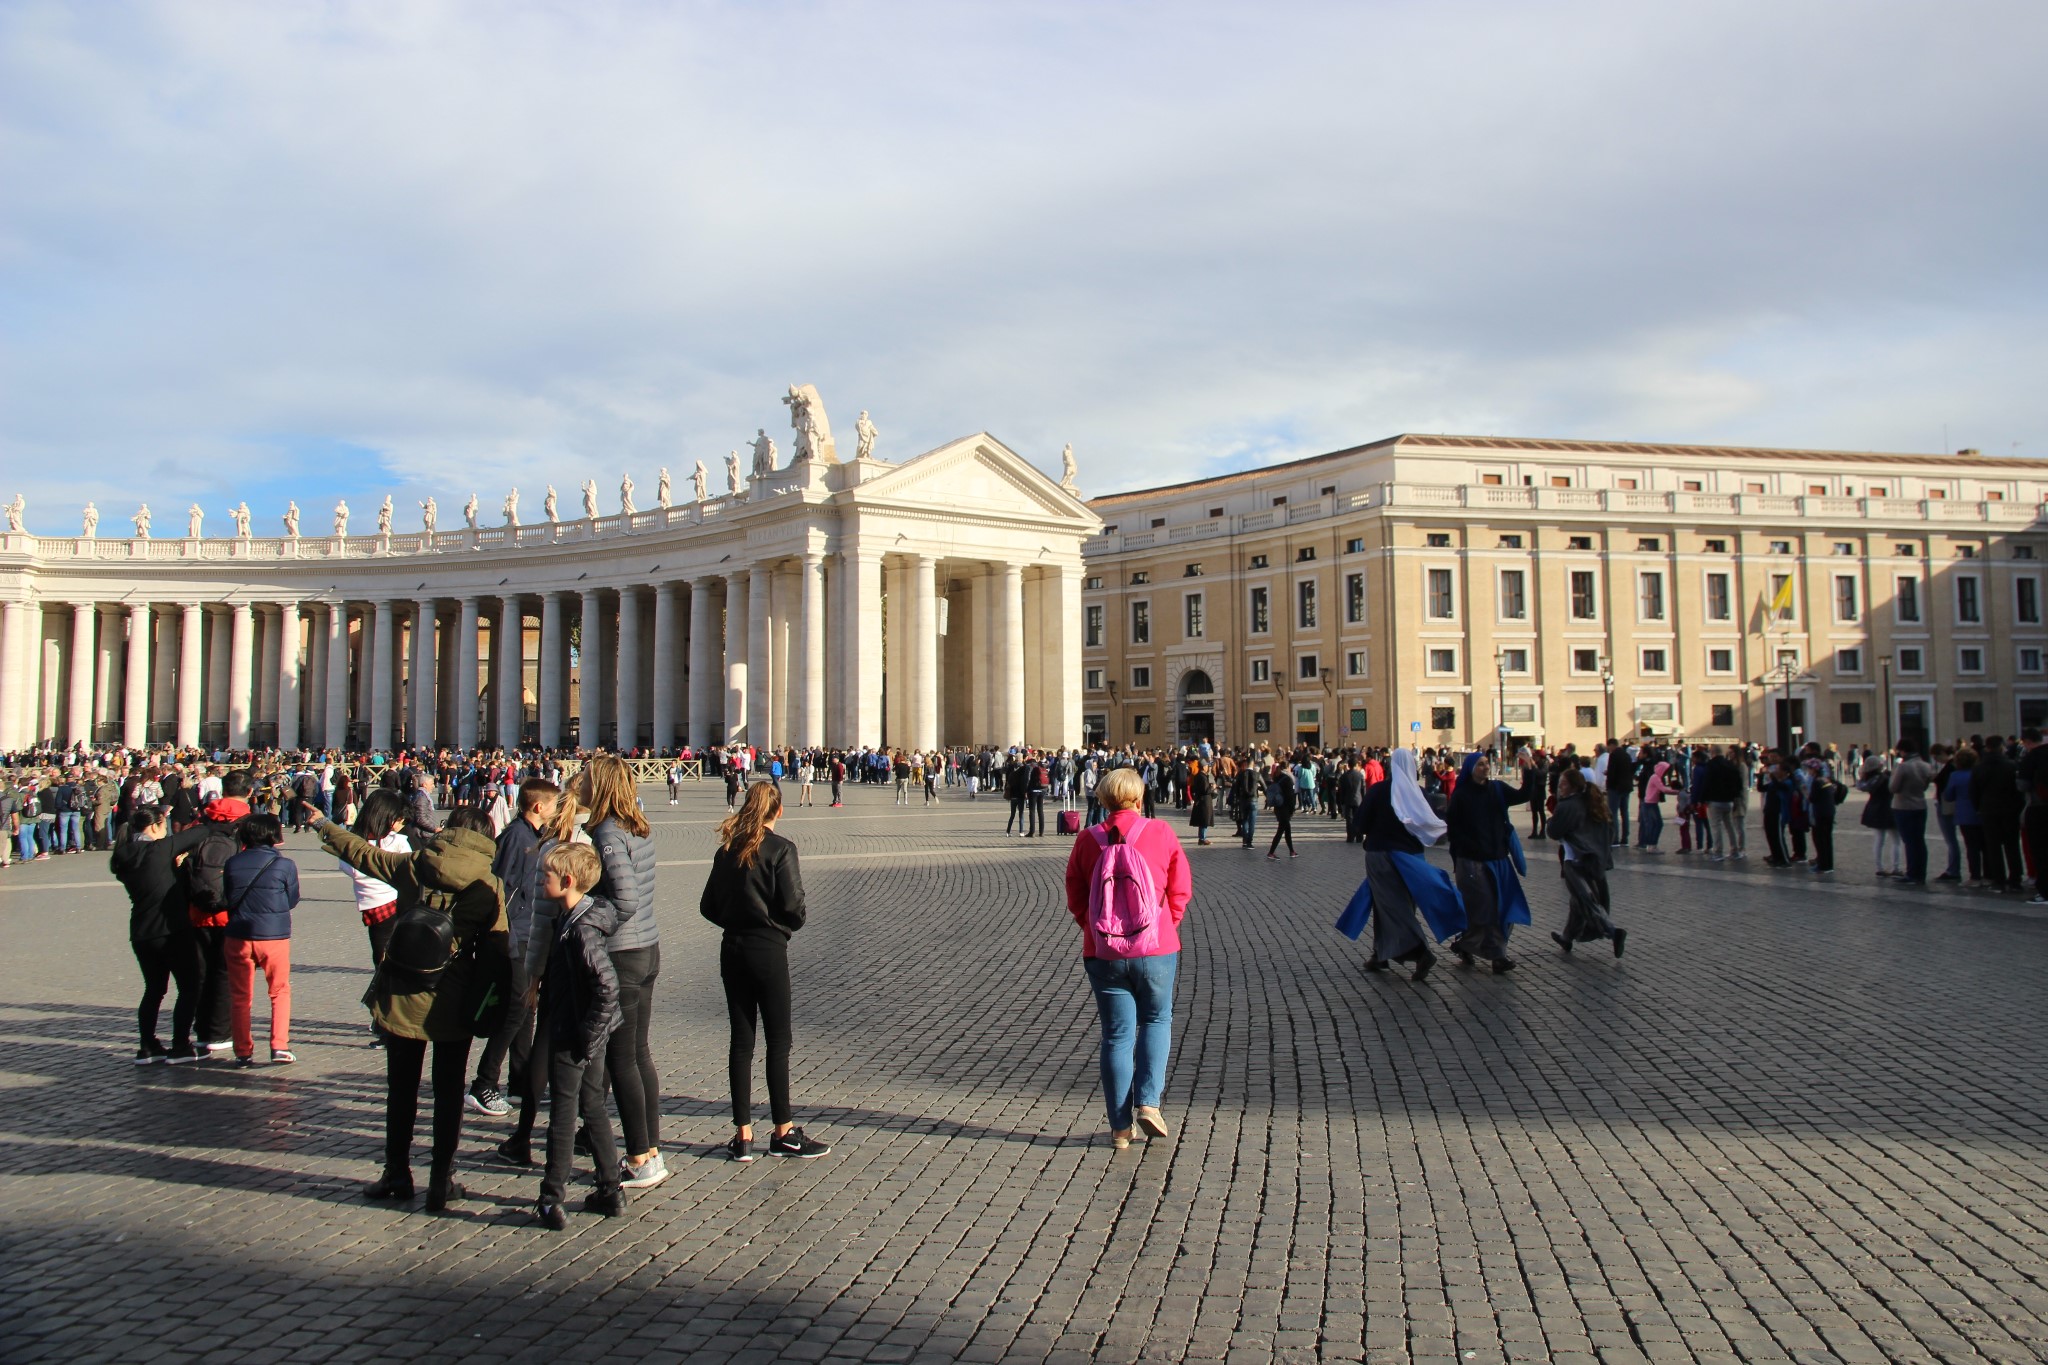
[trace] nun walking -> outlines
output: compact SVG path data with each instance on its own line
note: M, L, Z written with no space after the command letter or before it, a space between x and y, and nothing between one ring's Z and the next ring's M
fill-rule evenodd
M1467 928L1450 946L1462 963L1470 967L1476 958L1488 961L1496 974L1512 971L1517 964L1508 957L1508 938L1513 924L1531 924L1531 914L1517 871L1525 865L1508 808L1529 801L1532 789L1493 780L1488 755L1477 751L1466 758L1446 810L1449 848L1453 858L1455 882L1465 907Z
M1576 943L1609 939L1615 958L1623 954L1627 931L1613 926L1606 871L1612 866L1612 842L1606 800L1601 790L1587 781L1584 770L1573 766L1565 771L1559 782L1557 807L1547 825L1547 836L1558 843L1562 874L1571 901L1565 930L1551 936L1567 954Z
M1419 784L1414 751L1397 748L1389 761L1389 778L1367 789L1359 814L1365 849L1366 875L1336 927L1348 937L1358 939L1370 920L1373 932L1372 955L1364 965L1367 971L1386 971L1394 961L1414 963L1412 980L1422 981L1436 962L1423 929L1422 918L1440 943L1466 929L1465 908L1450 877L1427 861L1423 851L1445 833L1446 825L1431 808Z

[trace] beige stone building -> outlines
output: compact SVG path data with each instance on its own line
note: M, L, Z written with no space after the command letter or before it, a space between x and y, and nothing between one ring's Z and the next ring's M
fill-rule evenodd
M2043 618L2048 463L2022 459L1406 434L1264 469L1094 499L1104 531L1083 545L1083 726L1117 744L1173 741L1485 744L1498 728L1554 746L1624 733L1874 743L1912 734L1938 738L2048 723L2048 627Z

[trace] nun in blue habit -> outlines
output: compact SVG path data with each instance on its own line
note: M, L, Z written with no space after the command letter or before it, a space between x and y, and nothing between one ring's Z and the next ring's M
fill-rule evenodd
M1480 958L1490 962L1495 973L1511 971L1516 965L1508 956L1508 938L1513 924L1531 924L1531 913L1518 873L1525 870L1522 850L1509 815L1509 806L1529 801L1532 791L1493 780L1487 755L1478 751L1466 757L1446 811L1449 849L1453 858L1453 875L1465 907L1467 928L1450 946L1465 966Z
M1445 823L1433 812L1419 784L1414 751L1397 748L1390 757L1388 778L1368 788L1358 814L1365 848L1366 876L1338 922L1339 931L1356 940L1370 921L1373 932L1372 955L1364 965L1368 971L1384 971L1395 961L1414 963L1413 980L1422 981L1436 961L1423 928L1423 918L1439 943L1461 933L1466 926L1465 911L1457 889L1448 875L1428 862L1423 851L1445 833Z

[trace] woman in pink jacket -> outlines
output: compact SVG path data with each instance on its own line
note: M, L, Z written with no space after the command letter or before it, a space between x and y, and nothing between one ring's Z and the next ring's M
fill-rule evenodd
M1143 819L1144 781L1134 769L1118 768L1101 779L1094 792L1106 814L1102 824L1082 831L1075 839L1066 870L1068 908L1083 931L1083 958L1102 1022L1101 1075L1115 1149L1130 1147L1134 1124L1153 1137L1166 1137L1169 1130L1160 1110L1171 1037L1173 988L1180 942L1177 930L1192 894L1190 868L1175 831L1164 821ZM1114 844L1128 844L1142 862L1157 900L1149 931L1134 944L1106 944L1090 923L1090 896L1099 863Z

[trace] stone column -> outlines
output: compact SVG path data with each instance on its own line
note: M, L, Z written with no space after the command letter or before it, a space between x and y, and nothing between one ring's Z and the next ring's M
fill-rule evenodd
M654 632L651 711L654 750L675 747L677 723L676 711L679 608L678 595L680 585L672 580L656 584L654 607Z
M329 664L328 635L319 603L314 605L307 635L307 662L304 677L306 703L303 742L314 747L322 747L326 744L325 727L326 678Z
M936 575L939 563L931 556L917 556L911 564L912 616L910 696L911 700L910 741L918 750L929 751L937 747L939 735L939 672L937 642L938 619Z
M724 664L725 680L724 733L727 743L748 726L749 613L750 576L744 571L727 576L724 621Z
M771 619L773 570L769 566L757 565L751 569L748 602L748 699L749 740L757 749L774 747L782 737L773 733L773 720Z
M800 598L801 646L800 687L801 708L796 726L796 741L804 746L822 745L825 741L826 691L825 643L826 639L824 561L822 555L811 553L802 557Z
M539 742L546 749L561 745L566 711L566 670L564 610L564 595L556 590L542 594L541 613L539 712Z
M201 603L191 602L181 606L180 651L177 680L177 718L176 741L180 747L197 747L201 741L201 725L204 691L203 673L204 609Z
M119 659L118 646L121 617L117 608L102 604L94 608L99 619L94 671L93 741L97 742L100 728L118 716L114 690L118 687Z
M993 595L986 566L976 564L968 581L968 659L969 725L971 742L977 745L987 742L992 731L990 692L991 671L989 664L991 650L990 607Z
M177 659L176 636L178 617L168 610L160 610L152 613L152 671L149 712L153 725L160 726L168 724L175 733L176 698L175 693L175 672Z
M479 658L478 643L480 604L476 597L470 596L461 601L455 653L456 667L454 695L457 743L465 752L478 747L479 711Z
M996 728L995 743L1004 747L1022 742L1024 722L1024 622L1022 565L1004 562L999 568L995 677L993 691Z
M273 670L279 656L275 635L279 628L267 606L259 610L253 608L256 630L253 655L256 700L252 710L252 744L256 737L256 732L265 722L276 723L279 681Z
M232 612L216 610L207 616L208 637L206 661L206 697L202 727L203 733L209 724L225 725L228 718L228 670L232 647Z
M1079 742L1083 724L1083 657L1081 635L1083 566L1076 564L1062 566L1050 588L1056 587L1058 595L1054 610L1053 644L1049 645L1048 674L1057 680L1056 698L1047 711L1058 723L1059 733L1050 740L1057 745L1071 745Z
M83 739L90 744L91 738L96 662L94 643L97 610L91 602L73 604L72 633L69 654L69 688L65 738L67 744L74 744Z
M436 687L437 677L436 634L438 607L436 599L426 597L415 602L411 672L411 719L408 726L408 743L415 747L432 747L435 743L438 712Z
M714 719L721 709L712 698L723 689L717 686L716 647L720 639L719 604L715 595L717 578L704 577L692 580L690 606L688 725L687 740L692 749L700 751L709 746Z
M294 750L301 746L301 688L299 658L301 635L300 602L292 600L280 604L278 651L277 747L281 750Z
M150 645L151 613L148 603L135 603L128 608L128 636L125 672L125 694L122 714L123 744L133 750L147 746L147 719L150 682Z
M4 634L0 634L0 750L11 751L24 747L24 726L26 715L27 673L33 652L29 648L30 610L27 602L7 601L0 626L4 626Z
M240 750L248 748L254 700L254 617L251 603L234 603L229 682L229 706L228 745L230 749Z
M372 633L363 663L370 680L370 747L374 750L390 750L392 739L396 664L394 602L390 599L375 600Z
M618 590L618 627L614 685L616 694L615 711L617 726L615 746L621 754L629 751L637 745L640 713L640 607L638 589L631 585L622 585Z
M519 597L501 598L498 632L493 644L498 743L509 751L519 746L522 740L523 719L523 609Z
M324 653L326 666L322 744L330 748L345 748L347 743L349 684L348 609L345 600L328 603Z
M850 746L879 743L881 729L883 676L881 613L882 591L882 555L863 552L856 548L843 555L841 568L844 675L841 679L845 732L842 742Z
M578 733L580 747L595 749L599 745L603 715L603 697L606 686L602 623L604 613L601 592L597 587L582 589L580 607L579 696Z

